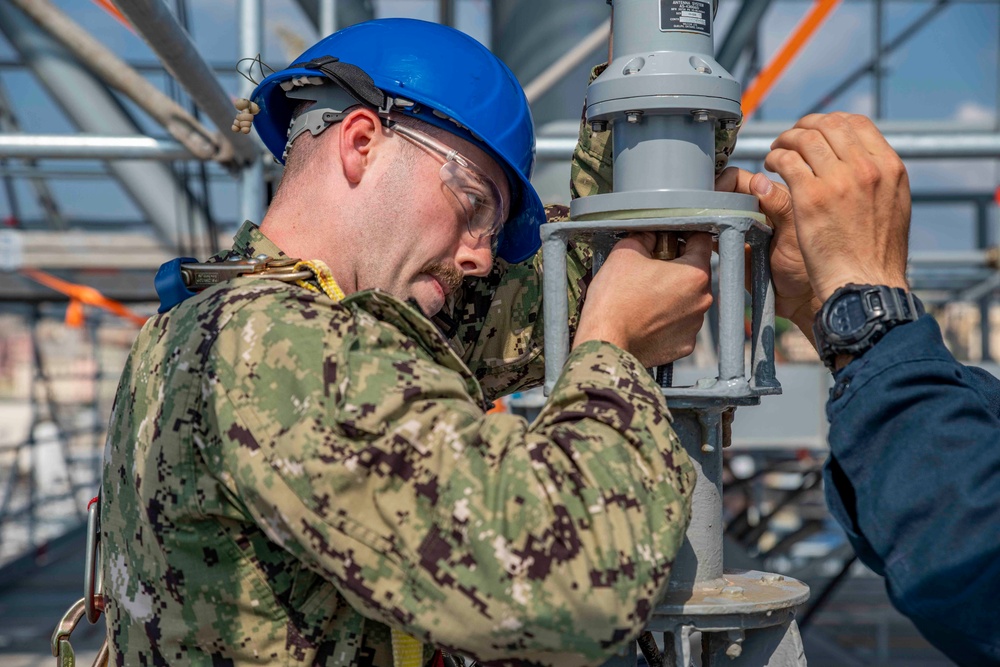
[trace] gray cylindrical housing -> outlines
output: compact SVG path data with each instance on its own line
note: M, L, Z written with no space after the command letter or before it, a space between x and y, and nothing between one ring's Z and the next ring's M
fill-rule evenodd
M675 560L671 575L671 587L683 588L695 583L719 579L723 574L722 473L722 431L721 420L718 413L702 413L692 410L674 410L673 427L694 465L697 477L692 499L692 514L682 547Z
M716 128L729 127L740 121L740 84L713 59L713 6L711 0L614 0L613 38L615 58L588 89L587 120L613 132L614 194L629 196L624 208L604 195L600 201L591 202L591 214L612 213L639 209L643 196L678 192L714 194ZM707 199L693 208L727 208ZM653 208L678 208L670 204ZM574 206L573 216L580 214Z
M714 48L712 29L713 19L712 4L711 0L613 0L615 15L613 29L614 48L616 53L629 54L664 51L664 35L668 33L670 50L702 54L713 58Z
M613 136L614 172L614 192L672 189L710 191L714 189L715 140L714 123L696 122L690 114L682 115L663 115L644 117L641 123L616 123Z

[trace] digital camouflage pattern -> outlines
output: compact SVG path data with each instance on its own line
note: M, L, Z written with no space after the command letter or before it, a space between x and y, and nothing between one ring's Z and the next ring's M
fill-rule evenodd
M140 333L122 375L109 429L102 488L103 582L112 659L115 665L392 665L390 625L436 647L500 664L598 665L642 628L664 590L689 517L693 470L672 429L662 393L633 356L607 343L589 342L574 350L546 406L532 424L511 414L484 414L491 399L542 380L540 255L519 265L498 261L488 279L468 280L433 324L415 307L376 290L356 293L339 302L299 286L248 277L220 284L149 320ZM247 223L237 235L233 250L245 256L283 255L256 227ZM578 312L590 262L587 248L577 246L570 262L571 311ZM565 207L549 209L553 220L566 216Z

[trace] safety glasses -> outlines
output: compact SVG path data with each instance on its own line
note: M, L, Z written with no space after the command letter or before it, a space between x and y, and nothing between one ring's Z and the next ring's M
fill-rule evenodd
M457 151L422 132L393 122L390 128L402 137L431 154L443 160L439 175L447 190L454 196L465 213L469 232L474 239L490 238L494 244L507 216L506 206L497 184L470 160Z

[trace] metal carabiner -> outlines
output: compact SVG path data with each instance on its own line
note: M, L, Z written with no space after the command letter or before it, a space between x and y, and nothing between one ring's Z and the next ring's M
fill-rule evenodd
M285 282L292 282L311 278L313 274L307 270L297 270L293 267L300 261L294 258L282 257L274 258L263 256L248 258L233 254L226 261L205 263L193 262L179 264L180 276L187 289L197 292L219 283L245 276L251 276L274 279Z
M109 662L109 646L107 638L105 638L91 667L107 667Z
M97 623L104 608L104 597L98 592L101 588L102 576L100 564L100 530L99 497L92 500L88 506L88 514L84 582L84 597L72 605L62 618L53 633L51 641L52 654L57 660L57 667L75 667L76 661L75 652L70 643L70 636L85 615L91 624ZM109 646L106 636L93 663L93 667L106 667L109 661Z
M80 599L65 613L53 633L51 641L52 655L57 658L57 667L75 667L75 654L69 640L71 634L85 614L85 599Z
M91 624L96 623L104 609L104 603L103 596L100 592L102 583L102 573L100 563L100 505L99 496L89 503L88 510L84 581L84 598L86 617Z
M85 615L86 599L82 597L68 609L52 634L51 645L52 654L57 660L56 667L76 667L76 655L70 643L70 636ZM109 661L109 645L106 637L93 663L93 667L106 667Z

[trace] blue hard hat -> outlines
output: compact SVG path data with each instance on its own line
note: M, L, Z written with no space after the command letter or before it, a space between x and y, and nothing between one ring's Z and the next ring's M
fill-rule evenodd
M500 234L498 253L505 261L520 262L532 256L540 246L539 226L545 219L544 208L530 181L535 155L534 129L528 103L520 84L508 67L475 39L453 28L421 20L395 18L369 21L340 30L309 48L287 68L269 75L258 85L250 98L261 107L253 123L261 139L278 159L282 159L294 109L302 101L286 97L280 83L302 76L331 78L363 102L376 107L383 101L402 100L393 110L421 119L475 144L492 157L506 172L511 188L510 215Z

